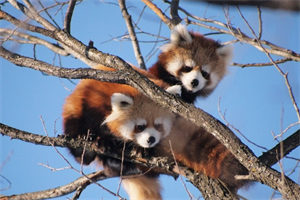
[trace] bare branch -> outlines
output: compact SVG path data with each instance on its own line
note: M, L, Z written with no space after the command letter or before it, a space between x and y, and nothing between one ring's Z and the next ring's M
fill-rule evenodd
M53 34L54 32L48 30L41 27L36 26L28 24L28 23L19 20L7 13L2 10L0 10L0 19L3 19L13 24L17 27L22 28L29 31L39 33L46 36L51 37L53 37Z
M269 59L273 64L275 67L277 69L284 79L293 105L297 115L298 119L299 122L300 120L300 111L294 96L294 94L291 87L290 82L289 84L288 74L283 72L279 66L275 63L273 59L270 55L270 54L263 46L258 39L254 31L245 18L238 7L237 8L239 13L242 18L250 30L251 32L258 42L258 44L260 47L265 53Z
M271 62L267 62L269 63L250 63L244 64L236 63L232 63L233 66L238 66L243 68L246 67L260 67L269 66L273 66L273 63ZM288 58L284 58L282 59L281 59L274 61L274 63L279 64L287 62L292 60Z
M64 23L64 30L68 33L70 33L71 29L71 21L74 9L75 9L76 1L78 0L70 0L69 3L69 5L65 16Z
M278 162L278 160L280 157L280 150L282 144L283 150L282 156L285 156L291 152L291 150L293 150L296 148L294 147L300 146L300 130L297 130L297 131L287 138L268 151L262 154L259 158L260 160L266 164L266 165L271 166Z
M262 34L262 21L261 10L260 6L257 6L258 18L259 28L258 39L261 40Z
M5 40L10 39L12 35L14 35L25 39L29 41L33 44L39 44L44 46L48 48L54 52L64 56L68 56L69 54L63 49L59 46L55 44L53 44L47 41L40 38L36 37L35 36L20 32L16 30L15 30L0 28L0 34L3 34L7 35L7 39L3 39ZM19 41L20 43L22 42L20 41ZM25 40L24 42L26 42Z
M74 181L66 185L42 191L37 192L27 193L16 195L0 197L0 200L7 200L5 199L14 200L25 200L44 199L53 198L63 196L67 194L69 194L75 191L79 188L85 188L92 183L101 180L109 178L110 177L107 177L103 171L98 171L81 177Z
M125 1L126 0L119 0L119 4L123 17L125 20L129 35L131 39L133 48L134 49L134 53L140 67L140 68L145 69L146 69L146 66L142 55L140 50L139 43L136 36L134 28L132 24L131 16L129 14L126 8Z
M154 3L149 0L142 0L159 18L171 29L172 29L174 25L169 17L164 14Z
M12 5L17 9L24 13L26 16L35 21L36 21L42 25L47 29L51 31L53 31L57 28L56 27L52 25L52 24L42 17L40 16L31 3L27 0L23 0L26 5L26 6L21 3L18 2L14 0L8 0L10 3Z

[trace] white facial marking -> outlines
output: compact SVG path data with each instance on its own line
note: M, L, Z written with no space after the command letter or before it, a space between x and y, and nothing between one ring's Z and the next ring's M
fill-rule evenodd
M195 61L192 60L192 59L188 59L185 61L185 65L190 67L194 67L196 65Z
M136 140L139 145L145 148L150 148L156 145L160 140L161 135L158 131L153 128L146 128L145 130L140 133L136 134L135 135ZM150 137L154 137L155 141L151 143L149 143L149 141Z
M166 67L168 72L173 75L176 76L177 76L177 71L182 67L183 61L182 63L181 59L177 58L174 58L172 61L168 62Z
M124 138L127 139L133 140L134 138L133 139L133 134L135 123L132 121L128 121L128 122L119 127L119 131Z
M187 73L183 73L183 75L181 77L181 81L183 85L186 89L195 93L196 92L202 90L205 85L207 80L204 78L199 70L194 70L192 71ZM193 80L197 80L198 81L198 85L195 87L193 87L192 82Z
M140 119L136 119L135 122L136 125L146 125L147 123L145 119L139 118Z

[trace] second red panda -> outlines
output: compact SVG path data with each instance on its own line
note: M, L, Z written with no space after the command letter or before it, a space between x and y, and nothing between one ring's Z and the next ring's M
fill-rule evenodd
M214 40L206 38L198 33L188 32L185 26L179 24L172 30L170 42L161 47L162 52L160 54L157 61L149 70L149 72L170 85L182 85L182 92L181 96L183 100L189 103L193 103L198 96L208 96L215 88L227 72L227 65L230 63L232 55L232 46L224 46Z

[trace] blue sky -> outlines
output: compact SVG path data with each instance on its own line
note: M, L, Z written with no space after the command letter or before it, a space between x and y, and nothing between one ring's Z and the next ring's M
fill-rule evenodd
M272 147L278 143L273 139L272 132L278 134L290 124L297 121L297 117L289 96L283 79L275 68L271 67L249 68L230 67L228 74L210 97L198 100L196 106L202 108L220 120L218 109L219 101L222 113L226 111L226 119L237 128L248 138L254 142L267 148ZM0 73L0 122L19 129L39 134L45 135L41 118L44 120L49 135L62 134L62 122L61 113L64 100L75 86L72 82L67 80L45 75L40 72L15 66L0 57L1 64ZM52 147L39 146L10 139L5 136L0 136L0 173L12 182L11 189L0 192L2 194L10 194L30 192L52 188L71 182L81 175L71 169L54 172L38 164L43 163L55 168L62 168L68 165ZM72 34L87 45L90 40L94 41L95 47L104 52L117 55L131 63L137 64L130 44L127 40L111 39L126 33L126 27L118 6L94 1L85 1L76 7L72 23ZM280 46L300 52L300 32L299 28L300 20L299 14L263 9L263 39L267 40ZM242 63L269 62L263 53L248 45L239 43L234 45L234 62ZM201 17L213 18L225 22L223 8L209 5L189 2L181 5L190 12ZM172 177L161 176L164 199L188 199L188 195L179 178L176 182ZM299 63L289 62L280 66L288 75L297 103L300 104L300 72ZM269 199L273 191L267 187L258 183L248 189L239 192L244 196L250 199ZM145 30L156 34L159 30L159 20L151 11L146 9L144 17L139 24ZM110 194L96 186L89 186L82 194L81 199L114 199ZM58 65L58 57L44 48L38 46L37 58ZM230 8L230 15L232 24L251 36L249 31L238 15L235 8ZM256 8L242 8L243 12L252 26L256 29L258 24ZM7 42L4 46L27 56L32 56L32 47L24 45L19 47ZM131 0L128 4L130 13L136 20L144 5ZM81 61L71 58L62 58L61 62L64 67L87 67ZM119 179L115 178L100 183L115 192L118 187ZM146 57L153 47L153 43L141 43L142 54ZM80 168L65 148L57 148L75 167ZM284 168L287 172L295 166L296 161L290 160L284 160ZM233 38L223 35L213 35L209 37L225 42ZM263 150L241 139L259 156ZM197 198L201 195L191 184L186 183L193 196ZM22 16L9 5L2 9L9 12L16 16ZM166 25L162 24L161 36L169 37L169 31ZM204 33L213 32L199 27L190 26L187 28ZM150 66L156 61L157 53L145 63ZM299 158L300 152L299 147L289 155ZM296 172L291 177L299 183L299 166ZM300 127L291 128L283 137L287 137ZM92 172L97 166L93 165L85 168L86 173ZM56 19L58 23L62 24L63 16L58 12ZM139 40L149 40L148 36L138 35ZM1 189L8 184L0 178ZM9 27L5 22L1 22L1 27ZM121 196L127 196L121 189ZM57 199L67 199L66 195ZM273 166L278 170L278 165ZM274 59L279 58L273 55ZM5 165L1 165L6 160Z

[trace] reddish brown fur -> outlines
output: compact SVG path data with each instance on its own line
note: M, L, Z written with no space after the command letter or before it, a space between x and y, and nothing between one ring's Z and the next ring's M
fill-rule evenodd
M198 33L189 32L192 38L192 42L188 42L183 39L183 41L172 41L164 46L163 49L158 58L158 60L148 71L156 77L162 80L171 85L175 85L182 84L182 70L184 66L184 61L191 60L195 61L195 66L192 66L194 70L202 71L203 66L209 66L209 74L212 75L207 81L202 89L194 92L190 91L190 89L183 87L182 96L183 100L189 103L193 103L198 96L208 96L215 88L220 81L224 76L226 74L228 62L231 56L231 52L228 51L226 55L225 55L216 52L221 46L218 42L211 39L207 38L202 35ZM183 62L181 68L171 74L167 66L175 60L179 60ZM212 77L215 80L212 83ZM203 70L206 71L207 69Z
M225 146L220 143L215 137L208 133L203 129L196 126L192 123L182 118L178 117L173 126L170 135L161 141L159 145L156 148L159 153L172 158L172 154L169 142L171 142L173 152L177 161L194 170L203 173L212 178L217 178L224 182L232 192L236 192L238 188L239 188L248 182L234 179L234 175L247 175L248 173L247 169L240 164Z
M137 90L127 85L114 83L104 82L94 80L90 80L81 80L72 93L72 94L67 97L64 104L62 116L63 116L64 133L68 136L75 138L85 138L89 132L90 140L95 140L105 136L107 131L106 126L100 127L105 118L111 113L111 95L114 93L122 93L132 97L136 96L140 94ZM139 69L138 71L144 75L149 77L153 82L162 87L166 86L161 80L153 78L153 76L146 71ZM84 164L88 164L95 159L95 154L86 152L84 160ZM78 150L71 149L71 152L76 158L80 162L82 150L76 149ZM94 66L95 69L99 69L107 71L114 71L114 69L106 67L102 65Z

